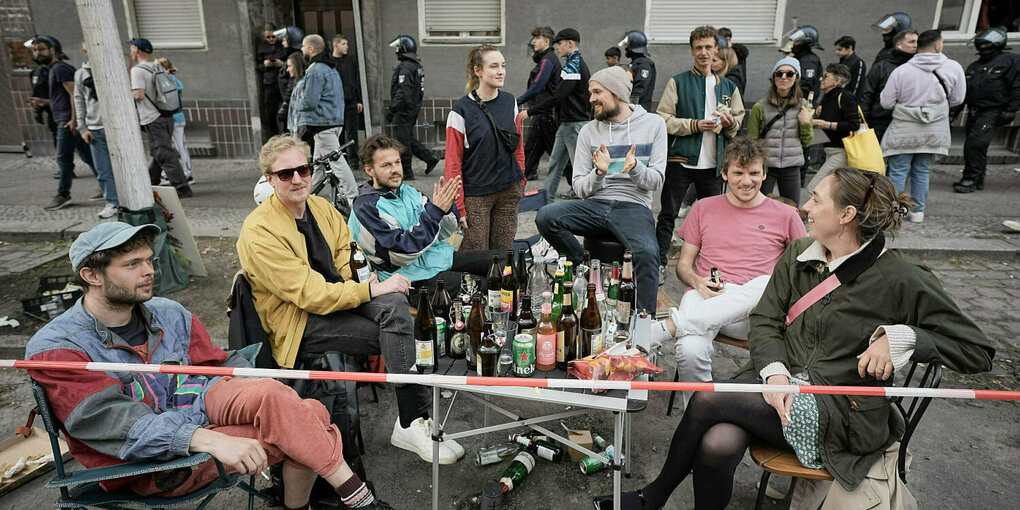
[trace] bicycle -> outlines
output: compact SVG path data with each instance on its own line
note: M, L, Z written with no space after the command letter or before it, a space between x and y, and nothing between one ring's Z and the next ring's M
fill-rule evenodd
M315 171L321 171L325 172L325 178L311 192L312 195L317 195L327 183L331 185L332 190L327 200L338 210L343 217L345 221L349 220L352 204L349 203L345 196L341 197L339 190L340 179L331 169L330 163L339 160L343 158L353 172L353 167L347 159L346 149L355 143L352 139L338 148L315 159L310 163L313 169L313 176Z

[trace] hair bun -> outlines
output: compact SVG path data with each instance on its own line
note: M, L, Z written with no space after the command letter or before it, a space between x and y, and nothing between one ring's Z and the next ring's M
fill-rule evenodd
M909 211L908 207L906 205L898 203L894 203L892 207L893 213L901 218L906 218Z

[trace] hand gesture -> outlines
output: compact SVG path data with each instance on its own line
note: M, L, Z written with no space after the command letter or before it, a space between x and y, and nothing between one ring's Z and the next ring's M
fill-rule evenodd
M606 175L611 162L608 150L604 144L601 144L599 148L593 153L593 163L596 169L596 173L601 176Z
M718 126L719 122L715 120L709 119L703 119L698 121L698 130L702 132L708 132L714 130Z
M789 425L790 413L792 406L793 396L789 393L785 393L763 392L762 395L767 404L776 409L783 426ZM774 385L790 385L789 379L786 375L777 374L769 377L765 384Z
M84 129L80 131L80 135L85 142L89 144L91 144L94 139L94 135L88 130Z
M460 177L456 176L448 181L444 177L440 177L439 181L434 185L432 202L445 213L449 212L459 193Z
M528 111L526 110L521 110L518 114L516 120L518 123L522 123L527 119L529 118Z
M729 111L725 111L719 114L719 119L723 127L729 127L735 124L735 119Z
M409 279L400 274L393 274L390 278L380 283L377 278L370 278L370 292L373 297L379 296L391 293L399 293L407 295L411 283Z
M800 124L810 124L812 120L812 116L811 111L806 108L807 107L802 107L799 112L797 117Z
M893 376L894 367L892 363L888 339L884 331L880 337L873 342L863 353L857 356L859 360L858 367L859 375L863 378L867 374L872 376L880 380L886 380Z
M621 173L627 174L636 166L637 162L635 155L636 145L632 145L630 149L626 155L625 160L624 166Z
M719 282L718 286L719 290L715 291L708 287L715 287L716 285L709 278L698 275L695 282L694 288L705 300L721 295L725 284L725 282Z

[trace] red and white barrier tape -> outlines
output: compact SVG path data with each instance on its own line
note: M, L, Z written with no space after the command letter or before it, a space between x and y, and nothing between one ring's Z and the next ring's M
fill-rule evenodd
M983 390L936 388L849 386L787 385L637 381L600 381L568 379L463 376L321 371L145 364L131 364L92 362L71 362L16 360L0 360L0 368L106 372L127 372L250 377L264 377L282 379L337 380L363 382L432 385L494 386L569 389L684 391L697 391L739 393L789 393L857 395L896 397L925 397L992 400L1020 400L1020 391Z

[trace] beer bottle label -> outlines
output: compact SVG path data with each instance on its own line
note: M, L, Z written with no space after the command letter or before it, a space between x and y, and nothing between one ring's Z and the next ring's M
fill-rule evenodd
M603 340L603 336L600 331L596 333L591 336L592 347L592 353L594 354L599 353L603 350L604 346Z
M448 354L445 352L446 346L445 342L447 333L447 325L444 319L440 317L436 317L437 342L439 353L438 352L439 357L443 357Z
M512 312L514 303L514 292L511 290L500 290L500 299L501 311L508 312Z
M536 452L539 457L549 461L553 461L554 459L555 452L551 449L541 445L536 445Z
M555 334L546 334L542 335L538 335L537 358L537 363L546 366L554 364L556 359L556 346L557 338Z
M415 339L416 355L416 364L422 366L433 366L433 348L431 340L425 340Z
M487 306L490 308L495 308L500 305L501 301L501 289L489 289L487 292L488 299Z
M630 303L621 300L617 302L616 310L619 317L619 322L623 324L628 324L630 320Z
M558 331L556 334L557 339L556 348L556 362L565 362L565 333L562 331Z
M371 274L369 266L358 268L357 273L358 281L362 283L368 282Z
M452 352L458 355L464 354L466 351L466 345L467 335L462 332L454 332L451 338L450 346Z

